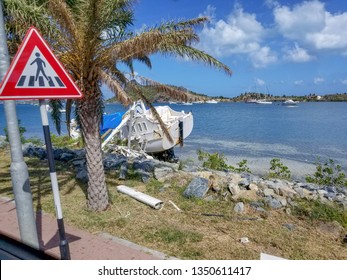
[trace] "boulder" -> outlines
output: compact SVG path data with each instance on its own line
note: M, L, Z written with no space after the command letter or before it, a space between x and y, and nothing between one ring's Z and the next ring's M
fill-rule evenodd
M160 167L155 167L154 170L154 178L158 180L159 180L165 177L175 171L170 167L166 166L162 166Z
M240 189L239 185L235 184L231 182L231 183L228 184L228 188L230 192L233 196L238 194L240 193Z
M190 183L186 189L183 193L183 195L187 198L195 197L198 198L202 198L205 196L209 189L208 180L204 178L200 177L195 177Z
M268 197L265 199L265 203L272 209L277 209L282 208L283 204L282 206L282 203L278 200L274 198Z
M244 211L244 203L242 202L238 202L234 207L234 212L239 213L245 212Z

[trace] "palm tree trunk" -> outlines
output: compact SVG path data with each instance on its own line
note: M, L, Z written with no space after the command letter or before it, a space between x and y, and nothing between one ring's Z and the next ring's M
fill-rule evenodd
M106 186L101 145L100 132L99 134L100 120L100 106L98 100L97 93L92 96L89 96L79 102L79 113L85 145L88 176L89 177L87 193L87 205L90 210L98 211L102 211L106 209L109 203L108 191Z

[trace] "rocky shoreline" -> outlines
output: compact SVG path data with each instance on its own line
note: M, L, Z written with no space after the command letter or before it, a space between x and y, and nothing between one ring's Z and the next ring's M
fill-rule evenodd
M309 200L318 200L323 203L338 205L347 212L347 188L343 186L324 186L298 181L290 181L279 179L269 179L247 173L243 173L239 174L228 171L221 171L209 170L196 165L188 165L184 166L178 163L170 163L147 158L142 155L135 157L127 157L121 154L115 154L105 153L104 158L104 166L106 171L112 171L121 180L126 180L130 174L137 177L145 183L153 178L164 183L164 188L170 186L170 182L175 178L184 178L184 185L188 185L183 193L186 198L194 197L209 200L223 199L235 202L234 212L243 213L246 201L255 211L265 212L265 209L284 209L290 213L291 207L295 206L297 198ZM87 183L88 177L86 166L85 153L83 149L77 150L64 149L54 149L54 160L67 163L74 167L77 179ZM44 148L35 146L30 143L23 144L23 155L29 157L36 157L42 160L46 158L46 152Z

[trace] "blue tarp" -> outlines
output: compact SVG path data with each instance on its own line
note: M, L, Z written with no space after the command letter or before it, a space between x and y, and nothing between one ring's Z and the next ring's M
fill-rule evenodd
M122 120L122 116L125 114L122 112L116 112L118 113L105 115L103 117L103 123L101 124L100 131L101 135L104 134L107 130L116 128L121 122Z

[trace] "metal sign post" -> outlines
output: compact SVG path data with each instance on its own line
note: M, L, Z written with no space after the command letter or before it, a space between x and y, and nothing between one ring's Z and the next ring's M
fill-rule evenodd
M65 235L65 230L62 211L59 190L57 177L55 167L52 145L51 141L49 125L47 112L46 101L44 100L39 100L40 107L40 111L46 148L51 180L54 201L57 219L60 240L59 247L60 247L61 259L66 260L72 259L70 256L69 245Z
M49 47L47 43L35 28L31 27L28 31L19 48L17 53L5 75L0 87L0 100L33 99L39 99L41 116L49 166L51 180L60 238L60 250L62 259L70 259L70 255L68 243L66 239L57 178L54 161L48 121L46 105L45 99L57 99L80 98L84 97L82 93Z
M39 249L39 243L33 207L32 196L29 179L28 168L24 161L21 144L15 102L16 101L10 100L4 103L11 155L11 168L10 166L11 173L12 185L16 206L17 216L20 235L22 242L33 247L34 248ZM10 65L10 60L8 52L2 6L2 1L0 1L0 84Z

